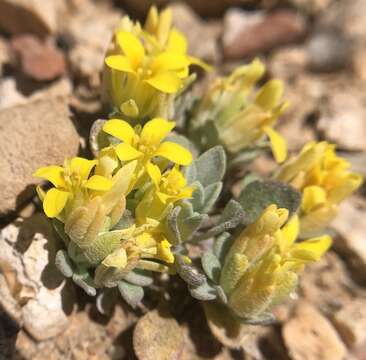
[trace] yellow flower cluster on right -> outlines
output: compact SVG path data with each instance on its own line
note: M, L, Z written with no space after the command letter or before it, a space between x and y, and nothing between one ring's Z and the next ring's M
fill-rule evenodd
M279 180L290 184L303 193L303 198L299 216L301 224L301 236L308 236L323 230L337 214L339 204L359 187L362 183L362 175L350 171L351 164L343 158L337 156L334 145L324 142L311 142L305 145L298 156L288 161L280 170L276 177Z

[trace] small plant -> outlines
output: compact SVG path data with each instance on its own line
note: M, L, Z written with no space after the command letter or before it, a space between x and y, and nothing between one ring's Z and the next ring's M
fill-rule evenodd
M361 176L350 171L347 161L337 156L333 145L323 142L307 144L297 157L287 160L287 143L273 127L288 105L283 99L283 83L279 80L270 80L258 88L257 84L265 72L265 65L258 60L240 67L227 77L217 78L199 98L193 97L190 87L196 76L190 72L192 64L210 71L209 65L187 54L187 42L183 34L172 26L170 9L159 13L154 6L150 11L144 27L125 16L116 30L105 60L103 101L109 106L108 120L96 120L89 139L95 158L90 160L79 157L66 160L63 166L49 166L37 170L34 175L50 182L52 186L47 192L38 187L45 214L51 219L65 246L57 253L56 264L60 271L91 295L101 294L107 288L117 287L127 303L135 308L143 299L144 289L153 283L153 272L179 275L187 284L190 294L195 298L215 306L215 311L227 312L234 322L246 324L260 324L272 321L271 309L296 290L300 275L306 264L317 261L331 246L331 238L323 232L336 214L338 204L359 187L362 181ZM230 191L230 178L239 174L250 160L270 149L277 163L282 163L270 179L260 179L254 173L243 178L241 194L234 199ZM202 245L199 264L189 256L188 244Z

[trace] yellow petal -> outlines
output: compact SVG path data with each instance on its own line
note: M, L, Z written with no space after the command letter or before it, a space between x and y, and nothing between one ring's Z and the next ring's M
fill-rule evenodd
M127 122L123 120L117 119L111 119L106 122L103 127L103 131L111 135L128 144L131 144L133 139L135 135L135 132L131 125Z
M135 35L130 32L121 31L117 33L116 38L118 44L130 61L134 67L139 66L142 62L145 55L145 51L143 46L140 40Z
M149 79L145 80L145 82L161 92L170 94L175 93L180 89L181 85L181 81L178 75L173 72L158 72L153 76Z
M154 5L152 5L149 10L144 26L144 28L147 32L152 33L154 33L155 32L158 25L159 17L158 11L156 6Z
M41 188L42 187L38 185L36 188L36 191L39 198L43 203L44 199L44 198L46 194L44 190Z
M311 212L313 210L321 205L325 204L327 197L326 191L321 187L313 185L314 186L308 186L303 190L302 209L305 213Z
M64 187L65 183L63 177L64 170L62 167L58 166L50 166L46 167L43 167L38 169L32 176L37 177L45 179L50 182L56 187Z
M293 244L296 240L299 234L300 225L298 216L294 215L290 220L281 230L283 236L286 241L286 247L287 247Z
M284 86L282 81L274 79L267 82L259 91L256 97L255 101L258 106L267 111L271 110L276 107L279 103L282 97L284 89Z
M145 124L142 130L140 140L144 145L155 145L155 146L159 145L162 140L168 135L175 126L175 122L166 120L162 118L154 118Z
M51 218L58 216L64 208L68 199L69 195L69 193L64 191L59 190L55 188L51 188L46 194L43 201L43 208L46 215Z
M330 247L332 243L331 237L327 235L324 235L319 237L310 239L296 244L293 247L291 251L291 256L306 261L318 261L321 257Z
M133 147L130 145L126 143L120 143L122 144L118 144L115 148L116 153L120 160L124 161L128 161L136 159L144 155L143 154L143 153L137 150Z
M130 61L126 56L120 55L112 55L107 57L106 56L105 62L107 66L115 70L126 72L134 72L134 70Z
M104 259L102 263L107 267L121 268L123 269L127 264L128 258L127 260L127 255L125 249L121 248L119 248L110 254Z
M112 187L113 183L112 181L103 176L97 175L93 175L84 185L84 187L92 190L101 191L107 191Z
M349 173L340 185L329 191L329 195L328 200L331 202L335 203L339 203L349 196L352 193L360 187L363 181L363 179L362 175L355 173Z
M157 72L163 72L169 70L177 70L185 68L189 66L189 62L188 57L182 54L165 52L155 57L155 58L151 66L151 68L154 73Z
M80 176L81 180L86 180L89 176L90 173L93 168L97 163L97 161L95 160L89 160L84 158L78 157L74 157L76 158L72 158L69 165L71 173L75 174L79 176Z
M174 163L185 166L189 165L192 161L192 156L191 152L180 145L172 142L163 142L159 147L154 155L156 156L160 156L169 160L173 162Z
M186 53L188 48L188 44L185 36L179 31L175 29L172 29L170 33L166 50L169 52L173 52L177 53L184 54Z
M189 56L188 58L190 63L190 64L199 66L200 67L204 69L204 70L209 72L213 70L213 67L207 64L201 60L197 58Z
M162 240L157 246L158 253L158 257L162 260L168 263L173 263L174 261L174 256L170 249L171 248L171 244L166 240Z
M269 138L269 139L271 143L272 151L276 161L279 163L281 163L286 160L287 154L287 144L285 139L276 131L270 127L264 127L263 129Z
M146 166L146 170L148 174L156 186L158 187L160 182L161 177L161 173L159 168L158 166L153 164L150 161Z

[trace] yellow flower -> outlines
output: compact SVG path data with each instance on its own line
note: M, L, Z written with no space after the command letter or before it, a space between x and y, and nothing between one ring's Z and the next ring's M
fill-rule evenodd
M136 212L136 218L139 223L143 223L147 218L151 218L159 220L163 217L169 204L172 204L180 200L190 198L193 192L193 188L187 185L187 181L177 167L175 167L167 171L162 175L158 166L150 163L147 167L147 171L152 180L153 180L154 186L152 190L147 192L137 207Z
M237 153L248 148L254 147L264 138L268 136L275 159L279 162L283 162L287 156L287 144L280 134L273 129L274 124L287 107L287 102L282 102L283 84L280 80L270 80L254 94L254 87L265 71L264 64L257 59L251 63L240 67L227 77L217 79L205 94L194 113L192 123L194 127L204 127L207 121L213 121L217 131L217 135L219 139L231 153Z
M335 146L323 141L318 143L312 142L306 144L298 156L290 160L285 164L277 175L277 179L290 184L302 192L303 197L300 214L301 226L301 235L304 236L318 232L328 225L331 220L336 216L338 209L338 205L361 185L362 181L362 175L350 171L350 163L344 159L336 155Z
M105 96L119 112L129 119L138 119L141 123L147 118L157 116L170 116L171 106L176 94L183 90L184 86L189 83L189 65L195 64L208 69L207 65L195 58L187 55L187 43L184 35L171 26L171 11L168 9L159 14L155 6L150 11L143 30L138 22L135 26L128 18L124 18L116 32L110 49L105 59L106 67L104 77Z
M56 217L62 212L68 200L74 198L78 192L88 194L103 192L107 191L112 188L113 182L109 179L100 175L95 175L89 176L93 168L97 164L97 160L88 160L80 157L76 157L69 160L65 160L64 167L58 166L53 166L43 167L37 170L32 176L42 178L52 183L54 187L49 190L44 194L42 190L38 187L38 192L43 200L43 207L46 215L51 218Z
M299 233L299 221L296 215L284 226L289 212L285 209L279 209L274 205L270 205L263 212L257 221L247 227L235 240L226 257L220 280L221 285L228 296L228 305L237 316L247 319L253 319L265 312L269 311L272 307L280 302L294 290L298 281L298 273L302 271L306 263L318 261L331 245L331 238L326 235L301 242L295 242Z
M139 126L134 128L125 121L117 119L113 119L106 122L103 128L104 131L122 141L123 142L113 147L120 161L129 161L137 159L144 168L148 167L154 157L162 157L176 164L187 166L192 162L192 155L187 149L175 143L168 141L162 141L171 131L175 127L175 123L161 118L155 118L146 123L140 132Z

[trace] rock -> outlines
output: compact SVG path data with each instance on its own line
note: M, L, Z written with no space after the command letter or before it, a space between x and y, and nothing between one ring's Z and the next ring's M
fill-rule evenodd
M325 105L324 113L319 120L317 128L321 131L326 140L335 143L340 147L346 150L366 150L366 124L365 120L366 116L366 112L363 99L358 95L360 94L350 87L347 89L343 88L332 92L332 95L328 97L328 101Z
M346 349L335 330L329 321L309 303L302 302L298 304L294 317L287 322L283 327L282 332L285 344L288 350L290 358L294 360L343 360L346 355Z
M17 303L20 313L18 320L31 335L39 341L51 338L63 332L68 324L68 318L63 309L70 299L66 297L62 275L58 272L54 264L54 260L57 249L60 245L55 238L50 221L43 214L39 213L24 221L20 219L4 228L0 234L0 243L1 249L0 260L1 278L6 281L1 283L1 292L6 292L5 285L12 297L12 301ZM8 299L1 297L0 301L5 309L9 308Z
M62 164L65 158L74 156L78 153L79 137L69 116L67 98L61 97L51 99L35 101L23 106L17 106L0 111L0 165L1 169L0 180L2 187L0 194L0 214L4 214L10 211L14 211L34 194L34 189L31 185L37 182L31 175L38 167L54 164Z
M290 3L294 6L307 13L313 15L317 15L327 9L334 1L335 0L290 0Z
M216 17L221 16L229 7L240 6L246 3L252 2L252 0L203 0L199 1L195 0L185 0L184 2L188 4L195 12L202 16L207 17ZM120 3L126 8L127 12L131 13L140 17L145 17L151 5L156 5L160 7L168 6L169 0L119 0Z
M104 57L113 33L114 28L116 27L121 17L122 13L118 10L102 3L96 4L93 2L89 2L82 1L77 8L70 12L66 21L64 22L62 31L65 38L70 42L71 48L69 54L69 58L73 73L78 77L89 81L90 84L97 88L100 84L100 73L104 64Z
M21 35L13 37L10 43L11 48L20 64L21 69L24 74L38 81L47 81L52 80L65 74L66 70L66 65L64 57L61 51L54 46L51 41L41 41L34 36L29 34L25 35Z
M366 228L366 223L361 220L366 218L366 202L360 199L354 197L341 204L338 216L331 226L336 231L336 235L334 238L334 246L336 250L342 254L348 263L349 266L354 270L354 274L359 280L364 281L366 280L366 244L365 240Z
M341 70L351 63L353 47L351 40L336 31L329 30L314 34L308 41L306 46L308 61L308 66L312 71L319 72L328 72Z
M334 312L345 306L353 300L356 292L356 286L350 275L346 265L336 253L330 251L323 256L319 261L308 265L302 275L300 280L300 284L298 294L307 301L322 311L327 317L332 317Z
M4 38L0 37L0 76L2 76L3 69L3 65L9 63L10 61L10 56L8 48L8 44L6 40Z
M190 54L210 62L213 62L217 60L219 51L217 41L222 31L222 27L220 22L210 21L204 21L197 16L190 7L182 3L175 4L172 4L171 8L173 13L173 21L175 26L184 33L188 40Z
M288 10L278 10L260 19L259 14L253 14L254 18L251 20L248 19L248 13L243 12L240 17L238 12L234 18L229 12L229 18L225 19L225 24L223 40L223 50L225 58L230 60L237 59L241 59L254 56L259 53L268 51L276 47L296 42L302 38L306 32L306 26L305 19L295 12ZM237 26L229 23L229 19L237 21ZM234 28L235 33L231 34Z
M7 108L17 105L21 105L28 104L36 100L51 99L57 97L66 97L71 95L72 89L72 84L68 78L64 77L54 82L49 86L40 90L34 91L31 95L27 97L21 93L17 86L17 81L12 77L5 77L0 80L0 111Z
M344 307L338 311L334 314L334 323L338 331L347 345L353 348L362 345L366 340L366 298L359 298L349 303Z
M57 29L58 18L64 7L64 2L61 0L46 1L40 0L0 0L0 28L11 34L30 33L42 37L55 32Z

